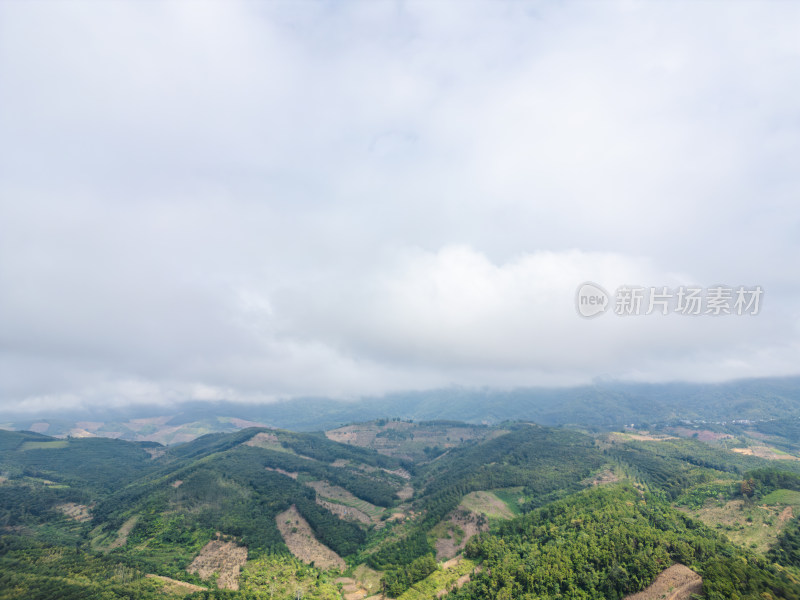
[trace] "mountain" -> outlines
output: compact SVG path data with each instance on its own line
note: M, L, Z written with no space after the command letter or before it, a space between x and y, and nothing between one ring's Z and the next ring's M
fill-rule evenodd
M771 444L758 432L718 435L707 442L636 430L592 434L522 422L478 426L452 421L421 423L383 419L318 434L257 427L205 435L175 446L102 438L56 438L33 432L0 431L0 598L325 598L350 600L380 593L407 600L451 593L452 598L620 598L672 578L671 564L685 564L692 590L701 585L706 598L800 598L800 536L794 514L800 509L800 456ZM798 439L771 434L791 446Z
M525 388L509 390L456 388L391 394L384 396L347 401L321 398L301 398L262 404L191 401L168 406L144 405L120 408L104 407L62 412L57 419L48 414L13 413L8 408L0 414L0 428L34 431L57 437L111 437L136 441L155 441L165 444L185 442L207 433L232 432L249 426L263 426L301 431L320 431L382 418L419 421L447 420L457 416L458 420L472 424L494 425L509 420L531 421L550 426L569 426L592 431L606 431L632 424L645 427L672 424L683 420L713 423L800 418L800 377L743 379L717 384L677 383L646 384L642 383L602 382L586 386L563 388Z

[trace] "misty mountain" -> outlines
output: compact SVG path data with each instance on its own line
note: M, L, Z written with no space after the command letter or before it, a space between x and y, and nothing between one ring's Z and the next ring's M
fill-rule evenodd
M349 401L323 398L299 398L264 404L189 401L168 406L140 405L65 411L56 420L45 414L23 414L6 411L0 415L0 423L9 428L35 431L58 436L100 435L135 440L155 440L165 443L182 442L210 432L231 432L247 426L267 426L302 431L321 431L350 423L389 417L422 421L448 419L455 415L465 422L477 424L495 424L508 420L524 420L550 426L570 426L593 430L609 430L632 424L639 426L688 420L709 422L762 421L800 416L800 377L739 380L715 384L679 383L646 384L642 383L604 382L573 388L526 388L510 390L453 388L440 390L398 393Z

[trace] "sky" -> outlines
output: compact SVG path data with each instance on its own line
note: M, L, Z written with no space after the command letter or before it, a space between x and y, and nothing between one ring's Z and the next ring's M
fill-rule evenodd
M800 2L369 2L358 0L330 2L100 2L0 0L0 408L30 410L203 400L258 402L305 396L349 398L406 390L464 387L568 386L598 381L708 381L800 374ZM622 286L762 289L758 315L615 314L617 291ZM577 314L576 291L587 280L609 292L609 310L589 320Z

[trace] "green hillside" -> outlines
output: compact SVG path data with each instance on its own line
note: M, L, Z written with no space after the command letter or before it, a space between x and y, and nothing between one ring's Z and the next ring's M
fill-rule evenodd
M100 438L58 439L31 432L0 431L0 598L115 598L196 597L264 598L295 597L330 599L382 591L391 597L419 598L451 591L454 598L615 598L643 588L671 563L681 561L703 577L707 598L795 598L800 577L797 524L800 461L778 453L766 458L736 451L750 438L722 438L710 441L628 434L593 434L520 422L480 428L480 435L453 440L452 431L470 431L467 425L449 422L421 429L430 440L441 434L440 450L402 458L330 439L326 435L260 428L209 434L175 446ZM375 434L386 429L384 421L358 426Z

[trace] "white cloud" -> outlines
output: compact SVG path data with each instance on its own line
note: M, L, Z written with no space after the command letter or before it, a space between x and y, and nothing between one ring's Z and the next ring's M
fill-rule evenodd
M790 3L393 3L1 3L0 8L0 306L0 392L7 404L154 400L182 397L267 399L285 395L348 395L443 385L510 385L582 382L600 375L658 381L795 373L798 353L797 270L800 178L794 164L800 138L799 7ZM604 284L670 285L680 282L762 285L766 291L763 315L752 319L578 319L572 305L575 287L586 279Z

